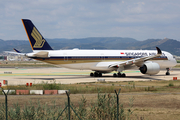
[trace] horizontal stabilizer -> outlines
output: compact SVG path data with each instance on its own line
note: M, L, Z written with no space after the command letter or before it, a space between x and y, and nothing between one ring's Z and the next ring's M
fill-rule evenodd
M18 53L22 53L21 52L14 48L13 49L14 51Z

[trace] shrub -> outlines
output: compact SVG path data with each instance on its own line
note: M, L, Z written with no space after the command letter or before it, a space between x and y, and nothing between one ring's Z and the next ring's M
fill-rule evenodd
M60 89L60 83L59 85L54 82L55 83L52 83L48 84L47 81L44 85L43 83L43 89L46 90L56 90Z
M169 86L170 87L175 85L173 83L169 83L168 87Z

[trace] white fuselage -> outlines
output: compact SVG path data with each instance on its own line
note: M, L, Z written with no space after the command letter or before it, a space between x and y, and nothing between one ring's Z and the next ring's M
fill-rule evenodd
M74 49L72 50L48 50L44 52L48 52L48 56L47 58L33 57L33 55L41 51L33 51L33 53L28 53L26 56L45 62L63 67L73 69L78 69L85 70L83 69L97 71L110 72L116 70L108 67L109 65L114 64L118 62L125 61L133 59L138 58L145 56L151 56L156 54L158 52L154 50L84 50ZM176 65L177 62L176 61L170 53L165 51L162 51L162 55L161 56L157 58L153 58L151 61L158 63L161 69L171 68ZM133 65L131 66L126 66L124 69L124 70L129 69L131 69L138 66Z

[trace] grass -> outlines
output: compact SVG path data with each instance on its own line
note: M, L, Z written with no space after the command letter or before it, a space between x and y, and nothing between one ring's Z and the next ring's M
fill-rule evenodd
M101 91L101 93L114 93L114 90L117 89L121 88L121 93L136 92L167 92L169 91L174 92L178 92L180 89L180 81L158 81L140 82L113 82L95 83L87 83L69 84L57 84L55 80L53 83L47 83L42 82L41 84L35 84L31 87L26 87L25 85L11 86L5 86L2 88L6 89L19 90L23 89L21 90L70 90L72 94L87 94L96 93L99 91Z
M167 88L164 92L168 94L153 93L155 94L147 94L151 91L144 92L132 93L126 94L128 93L120 93L120 96L119 94L121 105L123 102L123 107L125 111L126 115L129 108L130 108L133 113L130 117L132 117L132 119L144 120L148 119L149 120L160 119L167 120L172 119L170 120L175 120L180 118L179 110L180 102L179 103L180 98L179 93L179 89L177 93L177 94L170 93L169 89L175 89L175 86L171 87L165 87ZM23 111L25 106L34 106L35 109L37 109L38 101L40 101L41 106L45 106L49 107L49 111L53 106L55 100L56 108L57 108L61 110L65 107L65 102L66 104L67 99L66 95L15 95L17 96L12 95L8 95L8 109L14 108L14 105L18 104L20 107L21 111ZM86 102L85 105L87 107L86 110L90 110L90 106L93 105L97 105L98 98L97 93L95 94L83 94L82 98L82 94L72 94L71 92L70 96L71 100L71 104L73 104L73 108L79 107L79 103L83 103ZM0 97L0 104L2 103L3 105L4 101L4 95L3 95L1 96ZM108 99L108 95L107 93L105 94L103 93L101 97L103 98L104 95L106 95L106 100ZM133 99L133 104L130 104L130 100L128 99ZM84 96L85 99L83 101L85 102L81 102L81 98L82 100ZM115 96L113 95L115 94L111 93L111 97ZM83 104L81 104L81 107L83 107ZM132 105L132 108L129 106ZM46 110L45 113L47 112Z
M168 87L169 85L170 87L175 85L173 83L169 83Z
M180 60L177 60L177 63L180 63Z
M118 85L118 84L122 85L126 85L133 86L133 85L138 86L143 86L141 87L145 86L149 86L149 87L153 86L158 87L162 87L167 85L171 82L177 86L179 86L180 85L180 81L179 80L175 81L170 81L164 80L154 81L156 80L152 81L130 81L116 82L107 82L103 84L111 84Z
M82 96L80 100L77 104L73 104L71 101L71 105L76 112L79 117L83 120L103 120L107 119L111 120L112 119L116 119L117 111L117 99L115 95L107 94L100 94L100 92L98 92L96 102L88 103L86 97ZM43 104L38 100L36 101L30 101L23 106L20 106L19 103L14 103L12 107L8 107L8 117L9 119L18 120L25 120L44 119L53 119L51 120L57 119L60 114L65 106L60 106L55 103L57 102L52 100L50 104ZM133 113L131 109L133 104L133 99L129 99L129 108L125 109L122 102L120 103L119 108L119 117L121 120L125 120L130 119L130 118L132 114ZM0 103L0 112L1 114L0 119L5 119L5 107L4 103ZM68 119L68 113L67 108L59 118L60 119ZM78 118L71 109L71 119L76 120L78 120ZM65 101L64 105L67 105L67 101Z

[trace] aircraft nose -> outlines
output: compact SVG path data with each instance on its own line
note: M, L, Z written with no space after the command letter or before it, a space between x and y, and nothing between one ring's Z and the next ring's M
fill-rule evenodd
M177 61L174 57L174 63L176 66L177 62Z
M168 56L170 66L172 67L176 66L177 62L175 57L174 56L170 54L169 57Z
M177 61L174 56L171 60L172 62L171 61L172 66L176 66L177 62Z

